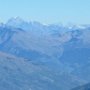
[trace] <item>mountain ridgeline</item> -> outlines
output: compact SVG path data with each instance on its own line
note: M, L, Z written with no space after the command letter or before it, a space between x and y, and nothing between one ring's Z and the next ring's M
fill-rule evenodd
M19 18L12 18L5 24L0 24L0 90L50 90L90 90L90 89L76 89L78 88L72 89L73 88L90 82L90 25L71 26L55 25L57 24L44 25L38 22L27 22Z

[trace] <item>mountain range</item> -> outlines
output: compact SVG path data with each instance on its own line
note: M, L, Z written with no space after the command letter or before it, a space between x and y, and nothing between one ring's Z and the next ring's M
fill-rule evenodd
M53 24L45 25L38 22L27 22L18 17L19 18L12 18L5 23L0 24L0 90L70 90L75 87L85 84L90 82L90 25L78 25L66 26L55 24Z

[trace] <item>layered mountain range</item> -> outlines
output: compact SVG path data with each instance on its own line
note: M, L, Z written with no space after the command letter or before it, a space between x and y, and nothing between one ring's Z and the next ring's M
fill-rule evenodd
M90 25L82 25L76 26L78 25L67 26L59 25L55 24L45 25L38 22L27 22L23 20L20 18L13 18L9 20L8 21L8 22L4 24L0 24L0 90L69 90L80 85L82 85L90 82Z

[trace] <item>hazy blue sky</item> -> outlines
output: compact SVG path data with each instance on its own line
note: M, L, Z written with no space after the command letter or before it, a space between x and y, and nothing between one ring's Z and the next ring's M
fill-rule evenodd
M4 22L8 20L9 18L19 16L24 19L26 20L39 21L45 23L58 23L60 22L65 23L72 22L70 23L75 23L79 24L77 23L84 24L82 23L89 24L90 24L90 0L0 0L0 21L4 21Z

